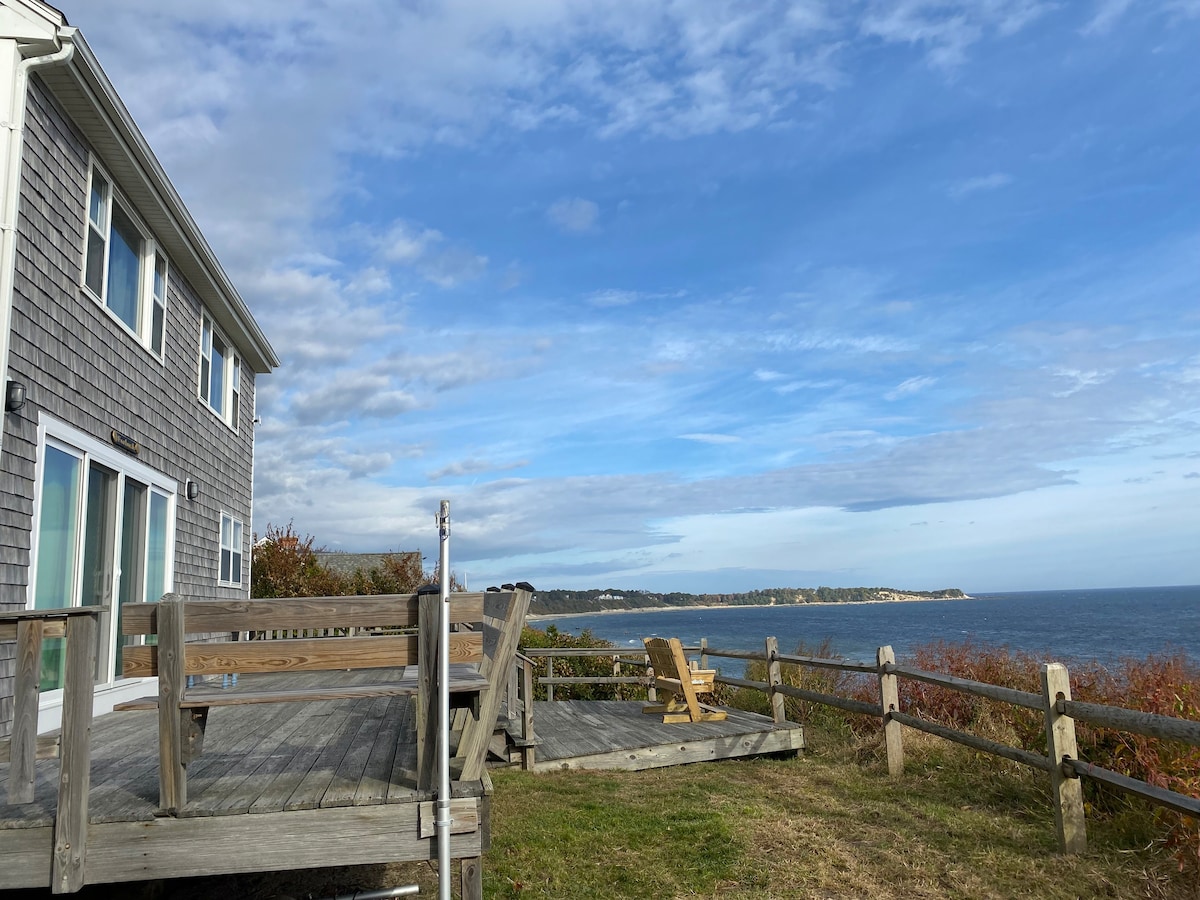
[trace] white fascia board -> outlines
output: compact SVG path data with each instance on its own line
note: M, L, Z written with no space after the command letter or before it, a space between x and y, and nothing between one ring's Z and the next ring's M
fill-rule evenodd
M172 264L187 273L197 289L228 337L237 347L247 364L258 374L268 373L280 364L277 355L220 263L82 35L76 32L74 39L76 51L70 64L61 71L68 72L89 103L96 109L108 132L106 137L116 142L146 193L174 227L175 234L163 237L170 253L174 249ZM122 169L118 161L108 160L108 168ZM77 120L76 125L88 133L88 123ZM190 259L177 259L180 246ZM53 85L52 75L44 80Z
M0 39L12 39L22 43L42 45L57 43L57 30L66 24L65 17L58 11L43 3L26 0L2 0L0 7Z

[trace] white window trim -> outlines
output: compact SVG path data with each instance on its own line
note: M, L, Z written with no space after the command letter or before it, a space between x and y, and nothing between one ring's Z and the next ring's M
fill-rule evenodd
M78 429L39 411L37 454L35 469L35 484L42 485L46 445L58 446L83 453L85 462L95 461L137 480L168 495L168 525L165 552L168 563L165 574L164 592L168 593L174 590L175 535L177 523L178 482L147 466L115 448ZM26 588L26 609L33 609L35 604L38 551L42 506L40 500L34 504L30 553L29 583ZM144 679L124 679L117 681L98 682L95 686L96 691L105 690L132 682L144 688ZM48 706L61 705L62 689L40 692ZM81 532L77 537L77 555L83 553ZM73 593L78 595L79 583L73 587Z
M142 348L161 364L165 362L165 357L170 267L169 260L131 203L123 196L106 170L92 157L89 168L85 206L84 237L80 275L80 286L120 328L136 340ZM108 273L112 242L112 215L114 204L118 204L142 237L143 245L139 263L138 310L138 329L133 329L109 306L107 297ZM105 245L103 266L100 275L101 291L98 295L87 283L88 247L93 227L90 210L93 181L97 173L104 179L108 187L103 224ZM156 305L162 308L162 325L161 346L159 350L154 350L154 312ZM160 259L163 267L163 289L160 297L156 289L156 276Z
M243 417L242 406L242 359L233 344L216 324L215 319L202 308L197 373L197 395L201 403L217 418L237 434ZM222 376L222 410L218 411L211 402L212 365L211 341L218 337L225 344L226 351ZM235 404L238 411L237 421L232 417ZM205 377L205 361L209 368L207 383Z
M232 587L242 589L245 585L243 574L245 555L245 534L244 523L235 515L225 511L221 511L218 524L217 584L222 587ZM222 557L226 550L223 540L224 526L225 520L230 520L231 544L229 548L231 552L231 575L233 571L233 563L232 554L236 553L240 559L237 568L237 580L221 580L221 573Z

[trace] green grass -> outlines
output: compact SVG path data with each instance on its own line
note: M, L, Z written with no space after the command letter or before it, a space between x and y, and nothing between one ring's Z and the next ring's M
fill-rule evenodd
M1138 823L1094 823L1090 852L1078 858L1057 855L1052 812L1043 777L933 741L912 741L906 775L891 780L872 750L855 752L835 739L821 752L798 759L728 761L637 773L606 774L570 772L538 775L509 771L495 773L494 846L485 859L485 896L501 898L850 897L978 898L1195 897L1194 877L1177 874L1171 856L1157 847L1128 843L1152 833L1148 814Z

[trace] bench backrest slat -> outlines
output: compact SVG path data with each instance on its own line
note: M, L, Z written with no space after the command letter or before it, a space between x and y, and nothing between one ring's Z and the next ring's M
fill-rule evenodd
M367 637L346 637L203 643L188 643L184 649L184 674L189 675L209 675L341 670L351 668L387 668L416 665L418 661L418 635L379 635ZM126 677L152 677L158 674L158 646L138 646L123 648L123 671ZM480 663L483 659L482 635L474 632L461 632L450 635L450 663Z
M264 599L228 601L196 600L184 602L185 630L189 635L222 632L387 627L415 628L418 620L418 595L405 595ZM122 633L127 636L156 634L158 603L130 603L122 605ZM451 622L456 623L479 622L483 617L484 595L480 593L460 593L451 596Z

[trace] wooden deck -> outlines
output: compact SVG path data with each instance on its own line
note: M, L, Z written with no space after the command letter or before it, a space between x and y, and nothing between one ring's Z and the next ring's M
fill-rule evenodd
M156 712L115 712L94 720L86 866L87 884L167 877L380 862L381 849L395 861L436 858L429 796L416 788L416 748L413 736L414 698L400 696L224 707L212 710L203 753L189 767L190 801L177 817L159 816L158 726ZM38 761L34 803L0 806L0 889L49 885L59 762ZM452 837L455 856L478 856L482 851L479 831ZM388 679L390 669L343 673L348 685ZM260 690L272 676L246 676L235 690ZM482 795L483 782L456 783L463 795ZM286 675L289 688L322 675ZM9 764L0 764L0 784L6 783Z
M431 793L417 789L413 697L381 696L294 703L236 705L212 709L202 754L189 765L189 804L175 816L164 816L159 807L158 721L155 711L115 712L93 720L85 875L88 884L215 874L436 859ZM534 704L538 740L536 769L639 769L802 749L803 728L732 709L722 722L667 724L642 712L642 701L559 701ZM0 806L0 890L51 884L59 761L37 761L34 803ZM486 827L479 827L490 801L487 775L476 781L455 781L455 829L450 843L455 858L478 858L486 849ZM394 680L395 670L369 670L342 673L347 686ZM276 675L242 676L235 691L269 690ZM328 673L284 675L290 688L303 688L307 679L328 680ZM0 785L6 784L9 765L0 763Z
M538 740L534 771L551 771L563 769L606 769L637 770L713 760L795 751L805 748L803 727L793 723L775 724L771 718L730 708L724 721L664 724L660 717L641 713L646 701L541 701L534 703L535 734Z

